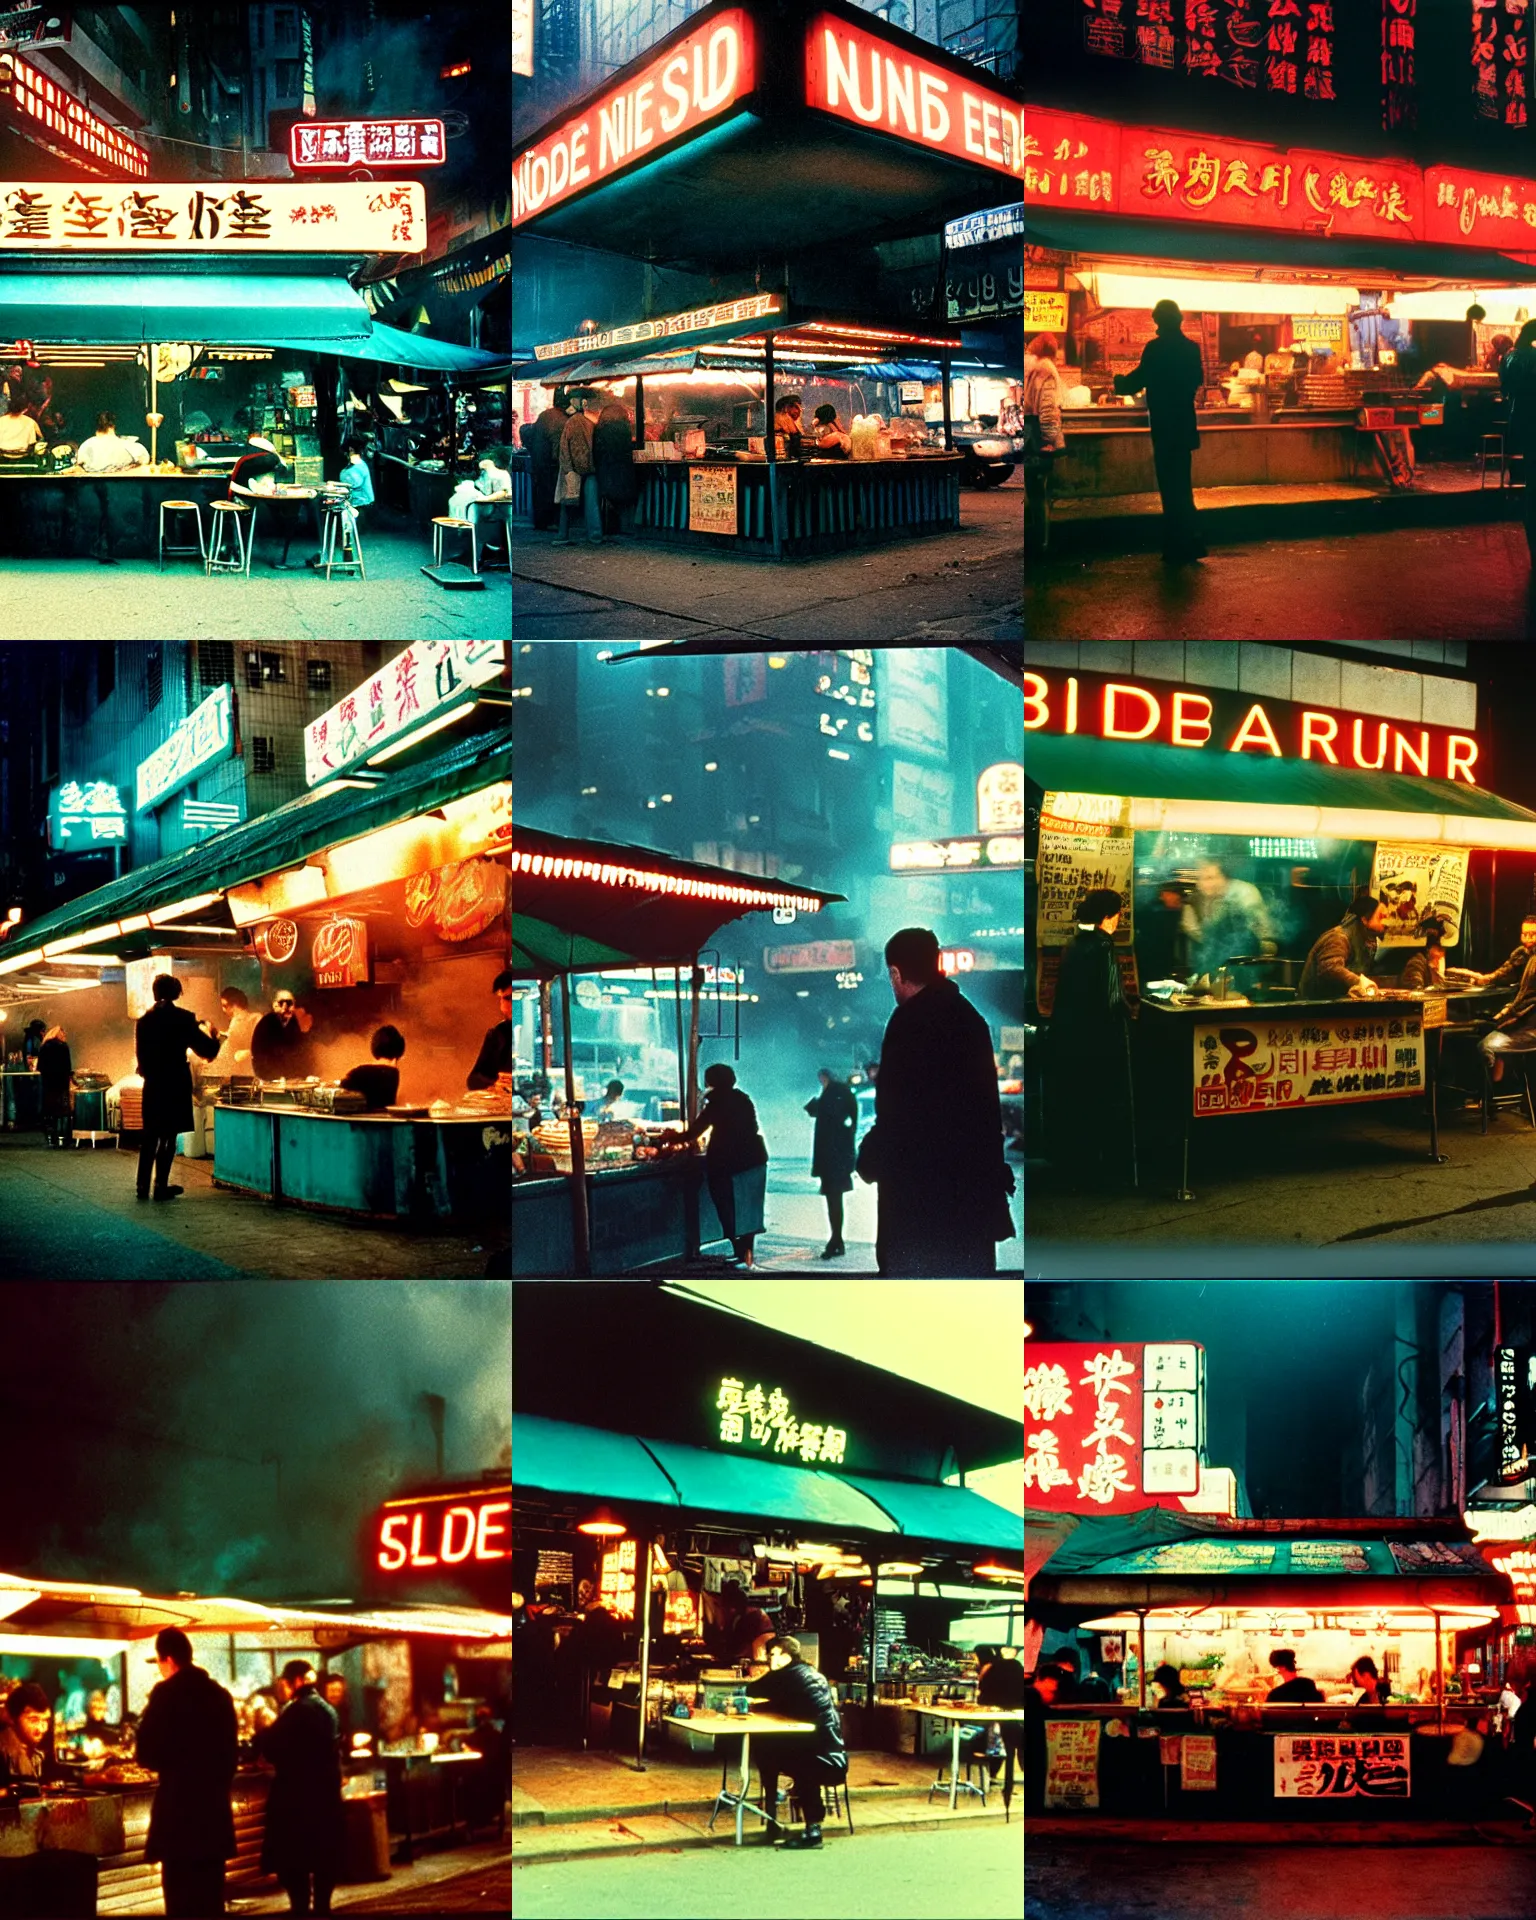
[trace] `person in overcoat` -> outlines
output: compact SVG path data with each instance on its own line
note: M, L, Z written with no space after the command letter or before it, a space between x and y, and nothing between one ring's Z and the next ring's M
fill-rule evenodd
M532 462L531 484L533 525L536 530L547 530L556 523L554 495L559 462L560 438L568 415L569 405L566 390L556 388L551 405L545 408L536 420L522 427L520 436Z
M225 1912L225 1863L237 1853L230 1793L238 1762L237 1718L231 1694L193 1663L191 1644L180 1628L166 1628L157 1633L155 1647L161 1682L153 1688L136 1732L135 1757L140 1765L158 1774L144 1857L161 1863L166 1915L198 1920Z
M816 1119L813 1143L812 1177L819 1179L829 1218L830 1238L821 1258L828 1259L844 1255L843 1231L844 1195L851 1190L854 1169L857 1102L850 1086L825 1067L817 1073L823 1091L806 1104L805 1111Z
M164 973L153 980L153 1007L135 1023L137 1068L143 1080L142 1127L137 1179L137 1198L149 1200L151 1170L155 1174L154 1200L168 1200L182 1193L182 1187L168 1183L178 1135L193 1127L192 1088L188 1049L211 1061L217 1054L224 1035L173 1003L182 995L180 981Z
M70 1144L72 1109L71 1087L73 1071L71 1055L64 1028L55 1026L48 1029L38 1054L36 1070L41 1085L45 1140L50 1147Z
M790 1774L805 1822L803 1830L784 1837L786 1847L816 1849L822 1847L823 1786L846 1783L848 1760L835 1691L820 1671L805 1660L799 1640L783 1634L768 1643L769 1672L743 1688L749 1699L763 1701L772 1712L815 1726L813 1734L777 1734L762 1742L761 1774L765 1808L771 1818L775 1816L779 1773ZM765 1825L765 1835L776 1838L773 1827Z
M617 399L610 396L604 400L593 428L592 448L598 491L608 533L618 532L620 510L638 497L638 481L633 464L633 429L629 415Z
M261 1866L281 1878L294 1914L330 1914L332 1893L340 1865L343 1840L342 1777L338 1750L339 1724L335 1711L320 1695L314 1670L301 1658L287 1662L282 1676L295 1691L275 1723L256 1734L254 1745L259 1757L274 1767L276 1775L268 1795Z
M877 1268L883 1274L901 1277L973 1277L996 1273L995 1243L1015 1234L1008 1201L1015 1179L1004 1158L1001 1107L990 1031L985 1020L941 971L938 942L929 928L900 929L886 944L885 957L897 1006L885 1029L876 1088L876 1123L860 1143L856 1168L861 1178L878 1186Z
M1046 1143L1064 1185L1094 1187L1120 1179L1127 1164L1134 1168L1134 1104L1131 1074L1130 1011L1124 993L1114 940L1124 903L1116 889L1089 889L1076 909L1077 930L1061 952L1045 1052Z
M706 1181L725 1236L731 1240L735 1258L750 1269L754 1264L753 1244L756 1232L738 1232L734 1182L736 1176L768 1165L768 1149L760 1132L753 1102L736 1084L734 1069L723 1063L713 1063L704 1070L703 1079L707 1091L702 1107L685 1137L695 1141L706 1129L711 1134L706 1152Z

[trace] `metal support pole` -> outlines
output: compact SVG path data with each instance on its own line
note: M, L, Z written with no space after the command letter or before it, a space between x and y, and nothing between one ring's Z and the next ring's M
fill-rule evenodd
M548 978L542 978L539 983L538 991L539 999L540 1045L542 1070L546 1077L551 1073L553 1061L552 1048L552 981Z
M691 995L687 1061L687 1120L690 1127L696 1118L701 970L695 953L691 971Z
M571 1190L574 1266L576 1277L590 1277L590 1230L585 1182L584 1138L582 1132L580 1107L576 1101L572 1045L570 975L561 975L564 1060L568 1129L571 1142Z
M1146 1609L1138 1609L1138 1670L1139 1704L1144 1711L1146 1705L1146 1638L1145 1631Z
M947 351L941 351L940 361L942 410L945 451L953 451L953 437L951 408L950 357Z
M692 1123L692 1086L688 1076L689 1063L685 1055L682 1016L680 969L674 966L674 1003L679 1082L679 1107L681 1123L686 1127Z
M782 558L783 548L782 513L779 470L774 429L774 363L773 336L770 330L765 337L765 456L768 463L767 475L771 532L774 558Z
M1437 1610L1434 1614L1435 1628L1435 1684L1437 1715L1437 1724L1444 1724L1443 1665L1441 1617Z
M637 1544L636 1567L636 1604L640 1611L640 1669L636 1761L636 1771L647 1771L644 1759L648 1698L650 1630L650 1579L653 1555L652 1536L648 1532Z
M644 425L644 387L643 376L637 375L635 382L635 401L634 446L638 449L643 447L645 438Z

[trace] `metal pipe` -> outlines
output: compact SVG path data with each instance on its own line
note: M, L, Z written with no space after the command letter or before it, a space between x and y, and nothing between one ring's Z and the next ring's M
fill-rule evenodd
M687 1122L691 1128L696 1116L701 971L697 952L691 968L691 996L687 1067L688 1109Z
M950 357L947 351L941 351L940 360L942 415L944 434L945 451L953 451L953 438L951 404L950 371Z
M642 1540L637 1540L636 1562L644 1562L636 1568L636 1603L641 1613L640 1632L640 1680L636 1759L636 1771L646 1771L644 1756L648 1702L649 1649L650 1641L650 1580L653 1556L651 1536L647 1533Z
M687 1079L687 1062L685 1058L682 1019L680 968L674 966L674 1002L679 1084L679 1105L680 1119L685 1127L691 1125L692 1088Z
M582 1131L580 1107L576 1101L572 1045L570 975L566 973L561 975L562 1018L566 1096L566 1116L571 1148L571 1191L574 1267L576 1277L590 1277L590 1232L585 1180L584 1139Z
M1146 1641L1145 1630L1146 1610L1141 1608L1138 1612L1138 1668L1139 1708L1146 1709Z

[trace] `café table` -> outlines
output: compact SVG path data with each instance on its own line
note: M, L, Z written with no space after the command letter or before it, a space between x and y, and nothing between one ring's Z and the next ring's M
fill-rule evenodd
M739 1791L733 1793L723 1785L717 1797L708 1823L711 1829L722 1805L735 1808L736 1846L743 1845L744 1812L752 1811L772 1824L779 1824L773 1814L758 1808L750 1802L750 1743L752 1735L803 1734L817 1732L815 1723L802 1722L774 1713L754 1711L742 1716L709 1711L694 1711L687 1720L678 1723L700 1733L718 1736L741 1736L741 1750Z
M920 1714L951 1722L952 1730L952 1748L949 1790L949 1804L951 1811L956 1809L958 1791L965 1790L985 1799L983 1790L959 1778L959 1742L962 1723L974 1725L994 1720L1022 1722L1024 1717L1023 1709L1006 1709L977 1705L924 1703L909 1698L887 1703Z

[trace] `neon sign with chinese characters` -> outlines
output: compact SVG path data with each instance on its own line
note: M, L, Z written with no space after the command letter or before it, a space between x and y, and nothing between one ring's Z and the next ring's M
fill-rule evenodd
M113 251L147 255L169 248L184 252L356 251L360 253L416 251L426 244L425 189L417 182L344 181L313 184L265 181L244 183L0 182L0 249Z
M425 1570L441 1566L507 1561L511 1559L511 1495L493 1491L442 1499L430 1498L386 1507L378 1523L376 1562L381 1571Z
M654 158L670 144L720 116L755 86L753 26L745 10L732 9L706 21L537 144L523 151L514 164L512 191L512 226L637 164Z
M99 780L83 781L71 780L63 783L51 793L49 808L49 843L55 850L88 851L102 841L126 841L126 811L117 785Z
M441 165L446 157L443 122L438 119L407 118L403 119L365 119L343 122L298 121L290 129L290 163L296 169L327 169L386 164Z
M910 842L893 843L890 852L890 867L893 872L918 871L994 870L1023 867L1023 835L993 835Z
M719 1415L719 1438L724 1445L755 1445L766 1449L772 1441L772 1453L794 1455L806 1463L826 1462L838 1464L844 1463L848 1437L845 1429L796 1419L784 1390L776 1386L766 1392L760 1382L748 1388L741 1379L727 1375L721 1382L713 1407Z
M198 775L206 766L228 757L233 751L232 691L227 683L215 689L136 770L136 811L143 811L154 806Z
M500 676L506 664L506 642L498 640L477 641L417 641L305 728L306 784L311 786L340 772L481 686Z
M1030 1341L1024 1378L1025 1434L1024 1481L1028 1506L1061 1511L1123 1512L1199 1494L1204 1433L1204 1349L1195 1344L1051 1343Z
M1151 741L1183 748L1305 759L1364 770L1415 774L1474 785L1479 746L1473 734L1272 699L1258 700L1231 690L1142 683L1095 674L1051 675L1025 670L1025 730L1077 734L1108 740Z
M595 354L615 347L671 340L784 313L785 296L776 292L744 296L705 307L535 345L535 359L557 361L578 354Z

